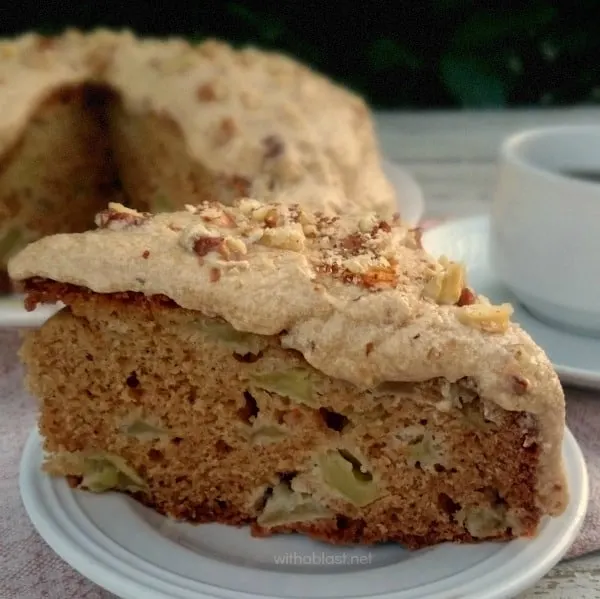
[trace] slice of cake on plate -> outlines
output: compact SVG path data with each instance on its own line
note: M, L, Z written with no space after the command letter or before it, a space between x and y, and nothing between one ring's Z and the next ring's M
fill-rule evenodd
M28 308L61 300L68 306L36 330L27 332L21 354L27 370L27 387L41 400L39 425L47 457L43 469L89 491L121 490L163 513L185 521L251 524L255 535L295 531L338 544L396 541L415 548L446 541L466 542L534 535L543 517L561 515L568 501L561 451L565 420L563 391L547 357L518 326L510 322L510 305L493 306L468 287L460 264L432 258L421 247L419 231L406 228L399 220L381 220L374 214L330 218L293 207L243 199L230 206L208 202L177 213L150 215L113 204L98 215L96 231L49 236L28 246L9 263L10 276L26 288Z

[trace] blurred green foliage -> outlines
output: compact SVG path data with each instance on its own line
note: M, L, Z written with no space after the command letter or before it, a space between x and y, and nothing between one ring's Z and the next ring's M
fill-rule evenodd
M433 0L384 2L376 0L303 2L280 0L233 1L193 3L189 0L155 3L139 0L121 2L26 1L0 7L0 34L9 35L31 29L53 32L70 25L88 29L97 26L126 27L147 35L181 35L197 40L216 36L237 45L251 44L281 51L294 56L362 94L374 105L381 108L467 107L472 108L535 105L561 105L600 102L600 0L519 0L487 2L472 0Z

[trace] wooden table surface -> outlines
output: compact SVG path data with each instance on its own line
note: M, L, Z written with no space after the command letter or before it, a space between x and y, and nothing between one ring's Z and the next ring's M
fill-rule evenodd
M387 112L377 114L377 127L385 155L411 172L423 189L425 200L425 217L433 218L459 217L486 213L489 209L495 179L498 150L503 139L514 132L529 128L574 124L591 124L600 122L600 109L580 109L542 110L537 109L495 112ZM532 599L542 597L550 599L585 599L600 598L600 552L583 557L563 562L556 567L534 588L518 596L518 599Z

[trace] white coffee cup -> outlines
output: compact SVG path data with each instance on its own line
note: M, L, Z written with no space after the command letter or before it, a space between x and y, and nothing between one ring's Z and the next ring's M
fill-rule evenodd
M498 181L494 196L491 223L490 249L493 268L503 282L532 314L552 325L566 328L575 333L600 336L600 126L566 126L536 129L516 134L507 139L501 147ZM598 180L593 180L591 173L596 173Z

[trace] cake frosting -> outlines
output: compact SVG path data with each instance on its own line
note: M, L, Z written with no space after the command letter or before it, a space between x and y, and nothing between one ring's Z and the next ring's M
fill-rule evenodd
M149 295L165 295L184 308L227 320L237 330L265 335L279 334L283 346L300 351L309 363L326 374L367 389L388 382L423 381L440 377L452 382L467 376L476 383L478 395L504 409L533 413L539 423L541 437L552 451L544 454L549 482L560 464L561 439L564 427L564 397L558 378L545 354L517 324L510 322L511 306L494 306L467 287L462 267L444 258L436 259L421 248L420 231L406 227L399 219L381 220L375 213L329 217L279 203L265 204L247 198L230 207L208 202L178 213L149 215L114 204L97 216L98 229L80 234L53 235L34 242L9 262L9 276L18 281L39 277L84 287L98 293L131 291ZM546 488L545 495L560 504L565 498Z

